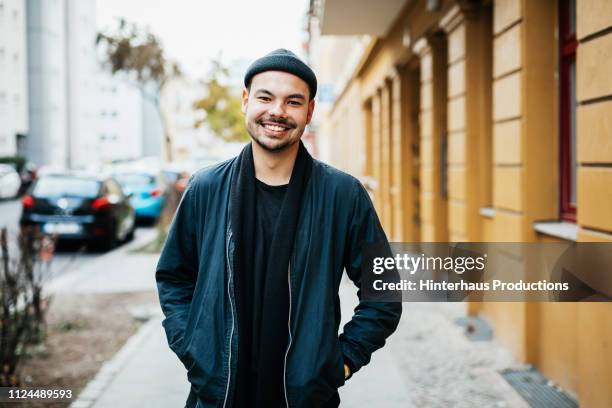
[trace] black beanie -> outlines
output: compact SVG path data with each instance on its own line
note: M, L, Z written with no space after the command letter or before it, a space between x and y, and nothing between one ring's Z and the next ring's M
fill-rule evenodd
M314 99L317 89L317 80L313 71L291 51L284 49L277 49L262 57L253 62L248 69L245 75L244 82L245 87L249 86L253 76L266 71L283 71L297 76L306 82L310 91L310 99Z

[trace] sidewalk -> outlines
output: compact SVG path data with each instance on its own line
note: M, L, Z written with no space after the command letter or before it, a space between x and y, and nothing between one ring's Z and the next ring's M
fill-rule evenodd
M154 273L159 254L131 253L136 249L141 247L152 240L157 233L156 229L152 228L148 230L139 231L137 238L133 241L98 257L92 260L84 267L72 270L53 279L45 286L45 290L52 294L69 293L115 293L122 292L155 291L156 287Z
M91 394L93 405L86 404L80 405L74 403L72 407L110 408L131 407L167 408L172 407L183 407L189 391L189 386L184 368L178 359L169 351L161 324L161 317L156 317L149 320L140 330L109 363L105 364L100 372L84 391L79 398L85 400Z
M528 406L501 377L497 371L515 364L509 352L493 342L471 342L466 339L461 329L453 323L455 318L463 315L464 304L405 303L403 316L400 325L385 347L374 354L371 363L356 374L340 391L342 406L351 407L471 407L475 406L520 408ZM161 324L161 315L150 319L111 361L106 363L97 376L81 394L73 408L133 408L145 406L170 408L183 406L189 389L184 368L168 347ZM356 298L354 287L351 282L344 280L341 285L343 323L351 317Z

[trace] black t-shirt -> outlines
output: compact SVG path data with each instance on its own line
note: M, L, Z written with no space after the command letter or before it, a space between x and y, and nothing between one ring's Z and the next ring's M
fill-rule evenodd
M274 186L270 186L258 180L256 182L256 209L255 232L254 276L253 301L252 309L253 313L253 330L252 359L251 368L255 377L258 370L258 357L262 309L265 286L266 272L269 257L274 255L269 253L277 222L288 185Z

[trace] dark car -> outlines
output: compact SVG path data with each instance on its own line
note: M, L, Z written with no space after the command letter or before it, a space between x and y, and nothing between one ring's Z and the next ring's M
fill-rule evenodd
M84 240L97 246L112 248L120 241L126 241L133 238L135 225L135 212L130 203L129 197L124 194L118 182L113 179L95 176L66 174L52 174L39 177L22 199L23 212L20 221L21 226L38 226L43 233L54 235L61 239Z

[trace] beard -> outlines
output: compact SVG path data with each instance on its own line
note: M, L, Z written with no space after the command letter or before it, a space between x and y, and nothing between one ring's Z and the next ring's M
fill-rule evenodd
M257 143L260 147L269 152L276 153L284 151L299 141L305 129L301 128L296 125L285 120L279 120L261 119L254 121L248 121L246 127L251 139ZM278 123L279 125L290 126L291 128L283 139L273 139L272 143L267 142L270 138L260 133L261 133L263 128L262 121Z

